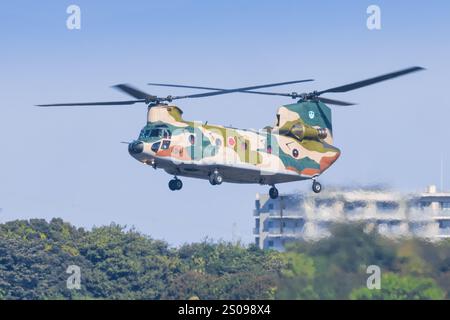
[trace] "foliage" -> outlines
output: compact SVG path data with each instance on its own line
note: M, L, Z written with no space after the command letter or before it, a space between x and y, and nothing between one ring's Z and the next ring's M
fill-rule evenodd
M430 278L418 278L407 276L402 277L394 274L387 274L382 277L383 286L381 290L370 290L365 287L353 290L349 297L352 299L367 299L390 300L415 300L422 299L420 300L443 299L445 295L444 291L440 288L439 288L434 280Z
M49 222L41 219L32 219L28 221L18 220L0 224L0 299L349 299L442 299L449 296L450 286L450 242L444 241L433 243L409 239L398 241L388 240L369 230L363 225L337 225L332 228L332 236L315 242L296 242L288 245L286 252L264 251L253 245L245 246L205 239L201 243L186 244L176 248L170 246L164 241L155 240L136 231L115 224L94 228L89 231L75 227L59 219L53 219ZM369 290L365 286L368 275L365 268L370 265L378 265L382 271L381 290ZM67 289L66 282L70 275L66 271L69 265L78 265L81 270L81 289Z

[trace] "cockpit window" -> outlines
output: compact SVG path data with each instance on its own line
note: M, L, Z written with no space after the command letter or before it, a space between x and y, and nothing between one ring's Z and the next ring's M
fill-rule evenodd
M170 130L166 129L163 129L163 138L168 139L172 136L171 135Z
M142 130L141 135L142 136L145 138L161 138L170 139L171 135L171 131L165 128L155 128L153 129L148 129Z

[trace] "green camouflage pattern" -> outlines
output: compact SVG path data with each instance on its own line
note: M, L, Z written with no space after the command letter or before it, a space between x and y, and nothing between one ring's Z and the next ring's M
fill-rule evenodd
M155 168L162 168L171 174L207 179L213 170L219 170L226 182L272 184L314 178L321 174L335 162L341 151L332 145L331 111L323 102L305 101L282 106L278 109L275 126L259 130L240 129L183 120L181 109L172 105L158 105L149 107L146 126L142 129L137 141L142 142L144 146L142 152L130 154L136 159Z

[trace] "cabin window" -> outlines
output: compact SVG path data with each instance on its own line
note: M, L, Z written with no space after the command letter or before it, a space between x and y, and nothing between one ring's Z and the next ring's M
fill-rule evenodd
M157 152L159 149L161 143L159 142L154 143L151 147L151 149L153 152Z
M163 150L167 150L169 148L170 144L170 140L163 140L163 142L161 148Z

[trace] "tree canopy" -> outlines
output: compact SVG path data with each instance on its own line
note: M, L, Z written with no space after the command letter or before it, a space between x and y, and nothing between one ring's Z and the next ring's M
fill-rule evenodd
M298 241L287 246L286 252L264 251L253 245L246 246L207 239L201 242L172 247L167 242L153 239L135 230L114 224L87 230L75 227L61 219L55 218L48 222L42 219L18 220L0 224L0 299L217 299L443 299L449 297L450 285L450 242L445 240L437 243L433 243L411 239L389 240L373 232L368 232L364 225L337 225L332 228L332 235L328 238L313 242ZM381 290L366 288L367 275L366 270L368 265L378 265L381 270ZM81 271L81 289L68 289L66 282L71 275L66 272L69 265L77 265Z

